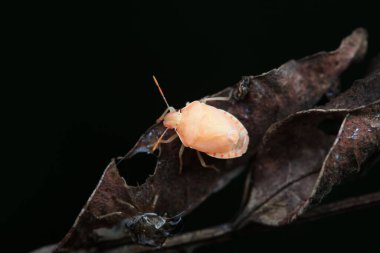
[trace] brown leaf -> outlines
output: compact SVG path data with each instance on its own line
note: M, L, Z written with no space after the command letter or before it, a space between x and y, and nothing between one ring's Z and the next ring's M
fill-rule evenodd
M335 109L341 108L346 109L352 109L360 106L369 104L379 99L380 89L380 54L374 60L370 70L369 74L366 78L355 81L351 87L351 88L337 97L329 103L322 108Z
M227 88L212 96L225 96L232 90L233 98L226 102L209 102L214 106L229 112L238 118L248 130L250 138L250 144L247 154L240 158L227 160L214 159L206 156L206 163L215 164L221 172L205 169L200 164L194 151L190 149L186 150L183 157L184 163L183 173L179 175L178 156L180 144L179 139L169 144L162 144L154 175L150 176L144 184L136 187L128 186L119 175L114 161L108 166L99 184L78 217L73 227L59 246L59 250L83 247L87 247L100 242L126 242L130 241L157 246L163 243L177 221L169 218L181 214L185 215L201 203L211 194L225 186L230 180L238 175L248 164L268 127L275 122L297 111L309 108L316 104L326 91L337 84L338 77L352 61L363 57L367 49L366 31L362 29L357 29L349 36L343 40L339 48L335 51L327 53L323 52L297 61L292 60L273 70L259 76L244 77L234 86ZM156 124L145 132L135 146L128 154L128 159L139 152L151 152L151 147L164 130L163 124ZM322 143L329 143L333 140L328 138ZM170 136L169 132L166 137Z
M210 194L227 183L237 172L253 153L255 148L268 127L273 123L290 114L305 108L309 108L317 102L320 98L336 81L338 76L348 65L353 59L361 57L366 47L366 31L359 29L345 39L338 50L330 53L321 53L296 61L292 60L278 68L260 76L252 77L246 77L232 88L234 93L233 99L228 102L214 102L212 105L230 112L242 121L249 133L251 142L248 153L244 158L228 160L208 159L210 163L216 164L221 171L220 173L202 168L193 151L189 150L184 156L185 161L183 174L178 175L178 157L179 141L172 144L161 145L161 152L159 156L155 173L145 184L134 189L136 194L142 191L148 186L169 185L163 189L155 211L175 214L184 210L189 211L200 203ZM165 129L160 123L148 130L129 153L128 158L139 152L150 152L149 145L153 144ZM213 96L222 96L228 93L231 88L227 89ZM171 191L176 188L176 192Z
M310 204L318 203L326 194L330 192L333 186L343 180L348 175L359 171L363 163L372 156L379 153L380 149L380 74L379 69L373 69L371 74L367 77L354 83L351 88L322 108L303 111L290 116L284 120L275 124L267 131L252 167L252 187L251 194L246 207L237 223L241 225L251 220L257 222L269 225L276 225L287 224L303 213ZM334 124L341 127L336 133L330 127Z
M327 156L324 160L322 168L312 193L312 202L318 202L328 193L329 193L334 185L345 179L347 175L358 172L361 168L361 166L366 160L374 155L378 155L380 150L380 93L378 93L378 100L374 103L351 112L347 114L343 122L339 133ZM310 203L305 203L305 208L306 206Z

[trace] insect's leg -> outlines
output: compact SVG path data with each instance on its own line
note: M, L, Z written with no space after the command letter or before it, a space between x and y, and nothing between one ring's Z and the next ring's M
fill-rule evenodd
M156 123L158 123L162 121L167 113L168 113L170 109L168 107L163 113L156 121Z
M155 194L152 204L152 210L156 210L155 209L159 195L157 194Z
M165 143L166 144L171 142L177 138L178 136L178 134L176 133L174 134L166 140L161 140L160 143Z
M197 155L201 164L204 168L210 168L215 170L219 172L219 169L217 168L213 165L207 165L204 160L200 152L199 151L195 151L197 152Z
M136 209L138 208L134 205L119 198L114 199L119 203L127 206L132 209L138 210Z
M182 158L185 146L182 144L179 150L179 174L183 173L182 172L183 163L183 159Z
M165 135L168 130L168 129L167 127L158 139L153 146L152 151L155 151L162 140L163 136Z
M231 99L233 92L232 88L228 96L226 97L207 97L200 100L200 102L205 103L208 101L227 101Z
M96 216L97 220L98 218L99 220L108 218L112 216L119 216L123 214L123 212L119 212L121 211L117 212L114 212L99 216Z
M152 150L155 151L160 143L166 143L166 144L171 142L177 138L178 137L177 133L174 134L166 140L162 140L163 137L168 129L168 127L164 132L159 138L153 146Z

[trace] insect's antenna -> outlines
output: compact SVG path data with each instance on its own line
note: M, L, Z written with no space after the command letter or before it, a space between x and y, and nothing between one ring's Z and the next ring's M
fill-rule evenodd
M181 212L167 219L174 219L182 216L185 212L185 210Z
M160 93L163 98L165 103L166 103L166 104L169 109L170 107L167 101L161 88L157 80L153 74L153 79L155 83L158 88Z
M155 151L157 148L162 139L169 128L166 128L162 135L161 135L154 145L152 150Z

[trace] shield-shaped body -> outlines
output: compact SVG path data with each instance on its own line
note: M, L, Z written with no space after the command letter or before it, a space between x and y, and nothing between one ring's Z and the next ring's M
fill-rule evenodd
M249 141L249 138L247 130L239 120L231 114L225 111L195 100L179 111L181 114L181 119L176 129L176 131L180 138L184 146L192 148L205 153L215 158L226 159L239 157L245 153L247 149Z

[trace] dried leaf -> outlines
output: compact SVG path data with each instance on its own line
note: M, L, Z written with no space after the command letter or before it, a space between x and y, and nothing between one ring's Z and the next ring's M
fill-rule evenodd
M185 161L183 174L178 175L178 157L179 141L171 144L162 145L155 173L144 185L136 188L135 194L144 191L144 187L151 186L168 185L161 194L155 211L175 214L184 210L189 211L203 201L207 196L227 183L229 179L239 173L230 173L239 169L251 156L264 133L271 124L285 117L290 114L305 108L309 108L317 102L320 98L331 86L335 84L338 76L348 65L353 59L360 58L365 51L366 45L366 34L364 30L358 29L349 37L345 39L339 49L331 53L321 53L303 59L299 61L290 61L279 68L257 77L246 77L233 88L234 98L228 102L209 103L227 111L238 117L246 127L250 135L251 143L248 154L244 158L228 160L208 159L210 163L215 163L222 172L218 173L202 168L193 151L189 150L184 156ZM130 152L129 157L139 152L150 152L149 148L157 139L165 128L160 124L153 127L146 132ZM213 96L222 96L229 93L229 88ZM176 189L175 193L170 189Z
M360 106L369 104L379 99L380 89L380 54L374 61L371 69L369 74L366 78L355 81L351 87L351 88L324 106L323 108L336 109L352 109Z
M362 165L366 160L380 151L380 74L379 69L373 69L371 74L364 79L356 81L350 89L320 109L313 109L299 112L275 124L267 131L252 167L252 188L250 197L244 212L237 222L242 224L253 221L269 225L276 225L287 224L303 213L310 204L318 203L326 194L330 192L333 186L343 180L348 175L359 171ZM337 133L331 132L332 129L324 129L324 125L331 125L335 122L339 127Z
M338 76L353 61L360 58L365 54L367 46L366 33L365 29L357 29L349 36L343 40L339 48L335 51L327 53L323 52L297 61L291 60L280 67L259 76L244 77L236 84L212 96L225 96L232 90L233 96L228 102L209 102L214 106L230 112L238 118L247 129L251 140L247 154L238 159L222 160L205 157L207 163L214 164L219 168L220 172L204 169L200 164L193 150L186 150L183 157L184 161L183 173L179 175L178 156L180 144L179 140L166 144L161 145L160 152L154 174L148 178L144 184L136 187L128 186L119 175L114 161L108 166L99 184L78 217L73 227L58 247L60 251L74 248L87 247L102 242L134 242L156 246L161 245L170 233L177 220L167 218L181 214L185 215L201 203L211 194L225 186L231 179L235 177L247 166L263 136L270 125L298 111L310 108L318 102L325 92L337 85ZM161 124L156 124L146 131L127 156L129 158L140 152L151 152L151 148L165 128ZM330 144L330 138L324 141Z

